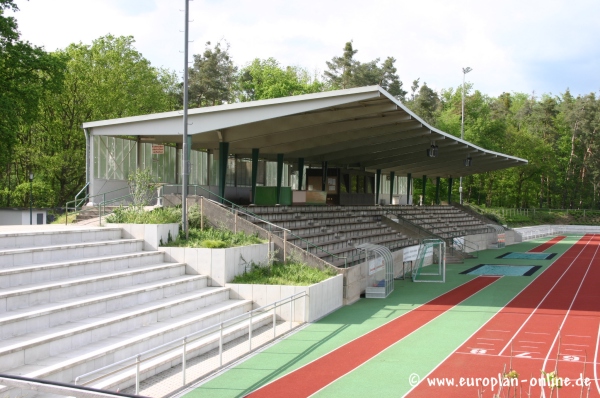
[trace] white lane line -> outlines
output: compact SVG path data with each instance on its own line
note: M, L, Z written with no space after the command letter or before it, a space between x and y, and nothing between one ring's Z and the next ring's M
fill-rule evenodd
M593 236L590 236L584 247L580 251L565 270L561 276L556 280L555 284L551 287L543 298L538 304L528 317L514 334L513 336L506 345L500 352L498 355L502 355L508 347L514 338L523 328L535 313L541 305L550 294L555 287L557 286L560 281L568 271L575 263L577 259L583 252L591 241Z
M548 351L543 363L542 370L546 369L546 365L548 361L550 354L560 335L560 332L564 325L567 319L573 305L587 276L590 269L600 248L600 245L597 245L594 253L592 257L589 261L589 263L585 273L581 280L577 290L566 312L562 322L554 339ZM545 393L542 388L542 397L545 398ZM596 383L598 387L598 382L596 379Z
M594 366L594 378L598 393L600 394L600 387L598 375L597 371L598 365L597 361L598 357L598 349L600 345L600 325L599 323L598 336L596 346L594 361L593 360Z

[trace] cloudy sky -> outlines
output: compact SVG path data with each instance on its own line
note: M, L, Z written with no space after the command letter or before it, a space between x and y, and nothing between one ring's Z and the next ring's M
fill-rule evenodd
M207 41L227 40L235 63L243 66L255 58L275 57L282 65L298 65L321 74L326 67L325 61L341 54L345 42L353 40L357 59L363 62L393 56L406 90L417 77L437 90L461 85L463 66L474 68L467 78L477 89L494 96L507 92L543 93L558 94L569 88L577 95L600 91L600 0L514 0L495 1L445 0L395 1L373 0L318 1L310 0L195 0L190 3L190 54L202 52ZM134 36L137 49L154 65L178 71L183 70L183 0L15 0L21 11L15 14L23 38L50 51L78 42L89 43L94 39L109 33Z

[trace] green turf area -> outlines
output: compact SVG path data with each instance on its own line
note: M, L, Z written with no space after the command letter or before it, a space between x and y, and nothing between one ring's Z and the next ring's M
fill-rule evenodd
M510 251L525 252L550 238L513 245L508 248L480 252L478 258L466 260L464 264L447 265L446 283L414 283L409 280L397 281L394 292L385 299L362 299L350 306L344 307L247 360L190 392L185 397L232 397L243 396L263 385L306 364L422 304L475 277L458 273L481 263L491 264L498 263L497 256ZM504 277L431 322L316 394L321 397L356 396L400 396L409 391L408 375L415 373L423 377L442 361L519 292L580 238L568 237L551 248L557 255L531 277ZM523 265L526 260L512 259L501 259L502 264Z

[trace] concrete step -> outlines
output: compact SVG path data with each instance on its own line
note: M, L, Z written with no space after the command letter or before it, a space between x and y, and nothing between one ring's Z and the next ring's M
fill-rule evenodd
M154 251L143 251L116 255L112 256L94 257L83 260L65 261L0 269L0 288L6 288L61 279L129 268L153 264L157 264L163 262L164 252Z
M140 267L131 269L115 271L98 275L70 278L49 283L45 282L3 289L0 293L0 314L20 309L28 308L33 306L60 301L106 291L120 287L131 286L141 283L162 280L185 274L185 265L177 263L165 263L159 265Z
M78 259L105 256L123 253L139 252L143 250L143 240L139 239L120 239L116 240L99 241L80 243L74 243L28 248L6 249L0 251L0 268L6 268L16 266L22 266L69 260L76 258Z
M140 367L140 380L144 380L169 369L181 363L182 356L181 349L166 351L165 352L143 362ZM122 390L135 385L135 366L129 366L125 370L113 375L108 375L94 383L89 385L94 388L105 389L112 391ZM219 334L213 334L208 336L192 339L186 346L186 361L196 357L218 348L219 344ZM227 343L243 336L248 336L248 332L250 321L249 319L223 329L223 344ZM252 323L252 329L254 330L267 325L272 325L273 318L270 312L253 316ZM100 377L100 374L93 377Z
M182 276L165 281L142 283L134 286L114 289L109 292L103 292L74 298L56 303L50 303L8 313L0 318L0 340L7 339L47 329L70 322L76 322L89 317L97 316L102 314L126 309L148 303L153 303L166 298L188 294L207 289L208 276Z
M122 230L119 228L98 228L75 229L73 228L65 228L60 230L28 232L0 233L0 250L4 250L24 248L44 247L89 242L115 240L121 239Z
M192 312L201 310L229 299L229 288L206 288L202 291L190 293L142 304L135 307L102 314L52 327L42 331L4 340L0 352L0 372L28 364L43 362L46 358L56 355L64 355L73 350L81 348L89 344L101 341L115 335L127 333L157 323L167 322L172 318Z
M223 320L243 314L251 309L252 303L246 300L229 300L159 322L145 325L135 330L120 333L117 326L112 335L101 340L95 338L92 332L85 336L88 342L79 348L68 350L59 354L49 356L45 360L32 364L27 363L8 370L8 373L65 382L73 382L77 376L138 354L149 349L174 341L195 332L216 324ZM5 390L0 389L0 394L4 395Z

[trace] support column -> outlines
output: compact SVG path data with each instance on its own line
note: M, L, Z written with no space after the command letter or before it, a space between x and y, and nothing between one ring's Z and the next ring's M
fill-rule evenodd
M425 205L426 203L426 187L427 177L428 176L424 175L422 177L422 204Z
M440 183L441 179L440 177L436 177L436 194L435 201L436 205L439 205L440 203Z
M281 191L283 172L283 161L284 155L282 154L277 154L277 186L276 190L277 204L280 204L281 200Z
M379 197L381 189L381 169L377 169L376 172L376 191L375 204L378 205L379 203Z
M328 166L328 162L324 161L326 162L322 162L322 191L328 192L327 191L327 186Z
M226 177L228 159L229 149L229 142L219 142L219 160L218 158L219 165L219 196L224 199L225 195ZM223 199L220 199L221 203L223 203Z
M390 173L390 195L389 204L391 205L393 202L393 193L395 178L395 173L396 172L392 171Z
M181 158L180 149L182 149L182 143L176 143L176 158L175 165L176 171L175 169L176 179L176 184L180 184L182 183L181 178L181 164L182 160ZM139 169L139 164L138 167Z
M298 161L298 191L299 191L303 190L304 170L304 158L299 158Z
M88 172L88 176L89 180L88 181L90 185L88 187L88 195L92 196L95 194L94 190L95 170L94 153L95 149L94 140L94 134L88 134L89 139L88 144L89 142L89 149L87 155L88 156L87 160L89 167Z
M256 191L257 179L258 167L259 153L259 149L257 148L253 148L252 151L252 161L251 165L252 169L251 176L252 180L251 181L251 186L252 204L255 204Z
M448 204L450 205L452 202L452 189L453 179L454 178L450 177L448 179Z
M413 174L409 173L407 175L407 191L406 196L407 194L407 200L406 204L408 205L411 204L412 188L412 175Z

